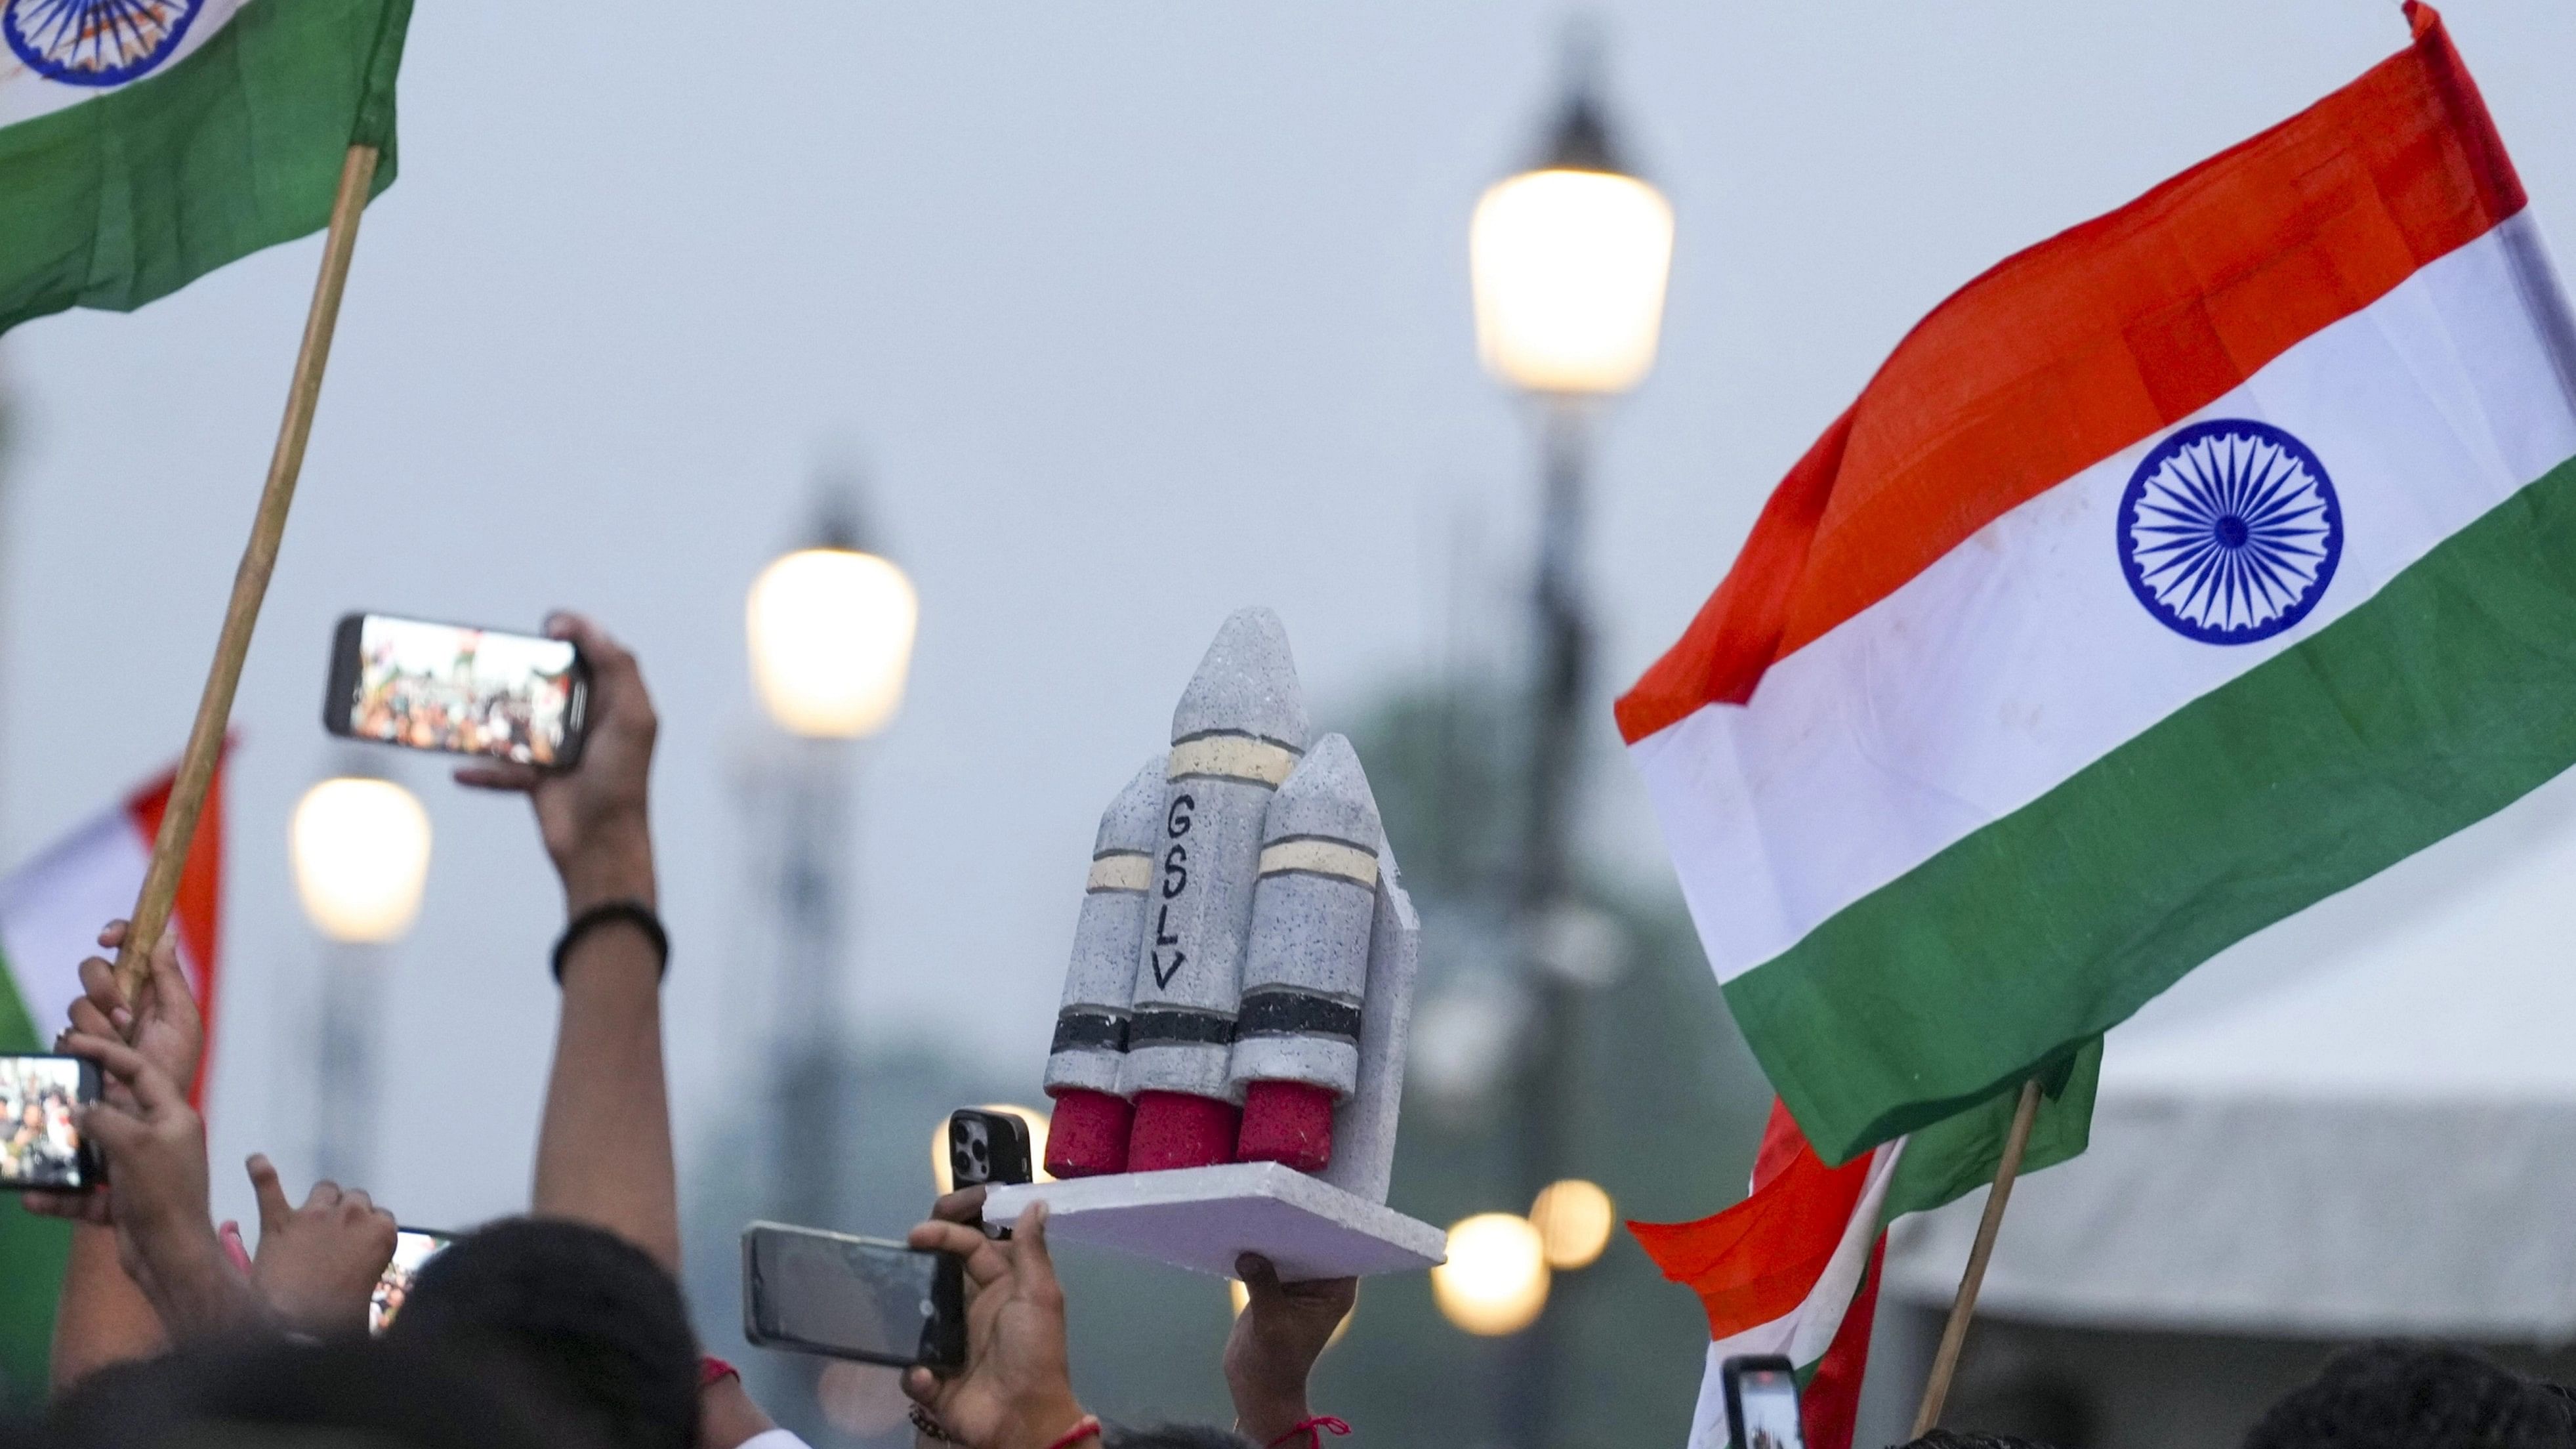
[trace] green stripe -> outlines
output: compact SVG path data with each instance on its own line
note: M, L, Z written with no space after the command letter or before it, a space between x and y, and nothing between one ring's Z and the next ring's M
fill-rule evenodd
M13 1193L0 1202L0 1407L31 1408L41 1404L45 1393L54 1311L70 1245L70 1224L30 1216L20 1208ZM27 1052L45 1049L5 959L0 959L0 1052Z
M1838 1161L2014 1086L2051 1055L2106 1030L2215 952L2491 814L2576 763L2576 463L2563 464L2452 537L2340 620L2154 725L2023 809L1973 834L1825 922L1788 952L1725 985L1725 997L1764 1068L1821 1155Z
M374 190L394 180L393 87L412 0L252 0L214 39L150 78L0 131L0 330L74 305L130 311L250 252L310 233L326 224L346 150L354 141L375 140L383 149Z

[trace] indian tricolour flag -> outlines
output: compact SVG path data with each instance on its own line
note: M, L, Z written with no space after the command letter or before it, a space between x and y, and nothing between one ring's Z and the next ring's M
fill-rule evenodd
M2412 45L2301 114L1979 277L1924 319L1775 491L1728 575L1678 644L1618 704L1709 958L1768 1077L1824 1162L1840 1163L1996 1095L2114 1024L2218 950L2498 810L2576 761L2576 329L2503 144L2435 12L2409 4Z
M0 329L75 305L130 311L252 251L315 231L326 223L347 149L360 142L381 148L375 191L394 181L394 90L411 0L0 0Z
M85 822L0 882L0 1052L49 1051L80 991L78 967L83 958L100 954L95 939L104 922L130 914L139 892L173 780L166 775ZM38 1402L44 1391L53 1313L68 1241L67 1224L26 1216L12 1198L0 1204L0 1404ZM223 848L222 781L219 766L183 873L173 915L181 955L211 1035L216 1007L218 920Z

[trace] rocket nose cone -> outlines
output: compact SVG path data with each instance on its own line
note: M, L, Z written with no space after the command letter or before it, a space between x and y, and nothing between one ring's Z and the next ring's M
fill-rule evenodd
M1236 611L1225 620L1184 692L1175 713L1172 735L1175 742L1207 731L1228 730L1249 732L1302 750L1310 728L1284 625L1270 609L1257 607Z
M1382 838L1380 815L1356 752L1345 736L1334 732L1317 741L1291 773L1270 804L1265 819L1265 840L1296 836L1319 836L1347 841L1374 852Z
M1113 800L1100 820L1094 852L1117 850L1152 852L1157 842L1163 804L1167 756L1160 752L1152 756Z

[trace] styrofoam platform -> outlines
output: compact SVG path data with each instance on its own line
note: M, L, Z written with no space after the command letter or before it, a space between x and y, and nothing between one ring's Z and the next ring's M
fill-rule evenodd
M1247 1251L1265 1255L1287 1281L1424 1270L1445 1260L1445 1235L1441 1230L1278 1163L1255 1162L992 1188L985 1205L985 1220L1008 1225L1034 1200L1049 1203L1048 1234L1053 1241L1098 1245L1202 1273L1233 1277L1236 1257Z

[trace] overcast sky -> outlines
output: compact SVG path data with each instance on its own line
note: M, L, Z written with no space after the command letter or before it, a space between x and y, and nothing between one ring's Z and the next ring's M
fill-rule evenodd
M655 789L674 968L672 1066L693 1141L713 1095L751 1082L760 978L738 777L761 730L742 655L741 594L761 562L800 536L818 464L850 459L870 477L879 539L919 582L924 616L908 706L866 756L848 1009L864 1032L940 1036L1035 1081L1097 810L1161 737L1186 672L1228 608L1276 606L1324 718L1439 659L1454 596L1485 638L1506 638L1531 489L1527 420L1474 366L1465 267L1465 220L1479 189L1525 156L1550 105L1562 9L1515 0L958 6L782 3L566 7L456 0L419 7L402 83L402 180L368 213L300 499L240 701L216 1103L219 1164L255 1146L309 1162L312 1003L321 950L293 904L283 846L292 799L335 758L314 722L330 620L353 607L528 627L559 602L591 609L641 650L667 722ZM1723 570L1763 494L1917 316L1982 268L2293 112L2404 42L2394 3L2170 0L2122 6L1849 0L1829 5L1621 4L1604 9L1615 119L1679 215L1663 363L1607 424L1593 552L1613 681L1623 683L1675 634ZM7 472L0 708L0 860L17 861L178 749L271 441L319 247L311 240L251 258L132 318L85 313L28 324L0 345L20 435ZM521 1203L553 1007L542 958L559 905L518 803L460 796L420 756L394 762L428 801L438 839L423 919L395 956L381 1188L408 1221L466 1223ZM2576 235L2576 139L2564 96L2576 8L2462 0L2451 15L2550 232ZM1632 813L1623 848L1659 862L1650 827ZM220 1206L243 1214L247 1194L223 1167ZM1462 532L1485 562L1452 577Z

